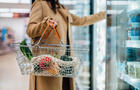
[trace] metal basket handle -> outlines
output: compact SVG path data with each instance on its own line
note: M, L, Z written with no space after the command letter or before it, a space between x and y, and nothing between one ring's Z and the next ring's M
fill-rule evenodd
M44 36L48 29L51 24L52 26L54 31L55 31L57 39L60 41L60 45L61 45L65 44L63 43L60 36L53 23L49 23L42 34L41 37L36 45L38 45L39 47L40 42ZM47 39L49 35L52 30L50 30L47 34L45 38Z

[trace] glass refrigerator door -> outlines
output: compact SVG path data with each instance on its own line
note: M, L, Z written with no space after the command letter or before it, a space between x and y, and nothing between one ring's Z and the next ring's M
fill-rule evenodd
M138 0L107 0L107 9L108 17L107 36L107 51L108 59L106 68L106 90L140 90L140 1Z
M94 25L94 53L93 68L93 78L94 76L93 81L94 79L93 86L94 84L93 90L105 90L105 70L106 62L105 64L106 50L106 20L103 20L95 24ZM106 0L94 0L94 13L99 13L97 12L105 11L106 9Z
M80 70L80 72L78 76L75 81L76 81L76 90L90 90L90 73L89 68L90 68L89 64L90 66L89 56L89 52L80 52L80 55L78 52L78 56L79 54L83 59L84 57L83 61L84 59L82 66ZM82 17L83 16L88 16L90 12L89 13L90 7L90 0L81 0L83 1L79 0L60 0L60 2L66 6L69 10L72 13ZM83 48L89 48L90 41L89 40L89 26L79 27L74 26L72 27L73 39L73 43L74 47Z

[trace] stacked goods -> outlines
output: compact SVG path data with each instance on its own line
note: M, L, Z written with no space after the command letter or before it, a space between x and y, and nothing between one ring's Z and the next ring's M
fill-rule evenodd
M140 64L139 59L140 61L139 57L140 59L139 55L140 57L140 49L137 48L139 47L128 47L127 50L127 56L126 60L129 62L127 62L128 70L128 75L131 77L138 79L140 79ZM139 6L138 8L131 10L130 9L128 16L129 14L129 25L128 34L128 38L130 41L135 40L135 43L131 43L135 45L137 44L138 46L137 42L139 42L140 38L140 14L139 10L140 12Z
M131 40L140 40L140 13L138 12L136 11L138 10L132 10L134 11L130 11L128 15L129 15L129 24L128 35L128 39ZM137 59L136 52L137 54L136 49L137 48L127 48L127 59L125 60L130 61L136 61Z
M140 13L136 13L138 14L130 14L129 17L129 24L128 37L130 40L140 40Z
M129 61L136 61L137 57L136 56L136 49L134 48L127 48L127 56L126 60Z
M134 77L132 78L140 79L140 62L127 62L128 68L128 72L129 76Z

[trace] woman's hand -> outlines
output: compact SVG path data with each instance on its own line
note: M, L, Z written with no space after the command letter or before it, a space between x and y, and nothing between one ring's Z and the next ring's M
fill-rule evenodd
M52 28L54 27L52 26L57 27L57 25L56 21L53 20L53 18L45 17L42 22L44 24L42 24L44 28L44 30L49 23L50 23L51 28Z
M53 20L49 20L49 22L52 28L53 26L54 24L54 27L57 27L57 23Z

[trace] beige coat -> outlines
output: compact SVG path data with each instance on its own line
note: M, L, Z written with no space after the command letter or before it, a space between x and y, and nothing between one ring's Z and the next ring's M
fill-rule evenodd
M45 27L48 23L48 17L53 18L53 20L57 22L58 25L57 26L58 33L60 34L62 42L63 41L65 45L66 43L66 37L67 31L69 32L68 35L70 39L70 45L72 45L72 34L71 25L82 26L90 25L94 23L104 19L105 17L105 12L101 12L97 14L92 15L83 17L82 18L73 14L72 14L65 8L60 7L60 8L57 9L57 14L54 13L51 8L49 3L44 0L37 0L33 3L30 14L30 18L29 23L27 29L27 33L30 38L32 38L33 42L36 43L40 37L42 33L45 28ZM30 86L29 90L62 90L62 82L63 78L50 77L38 76L31 76L30 79ZM53 33L52 31L47 39L48 40L42 40L41 44L42 43L55 44L59 44L59 41L56 39L54 31ZM74 84L74 80L72 77L70 80L70 84L71 90L75 90ZM51 28L52 27L48 28L51 29ZM39 52L41 52L40 50Z

